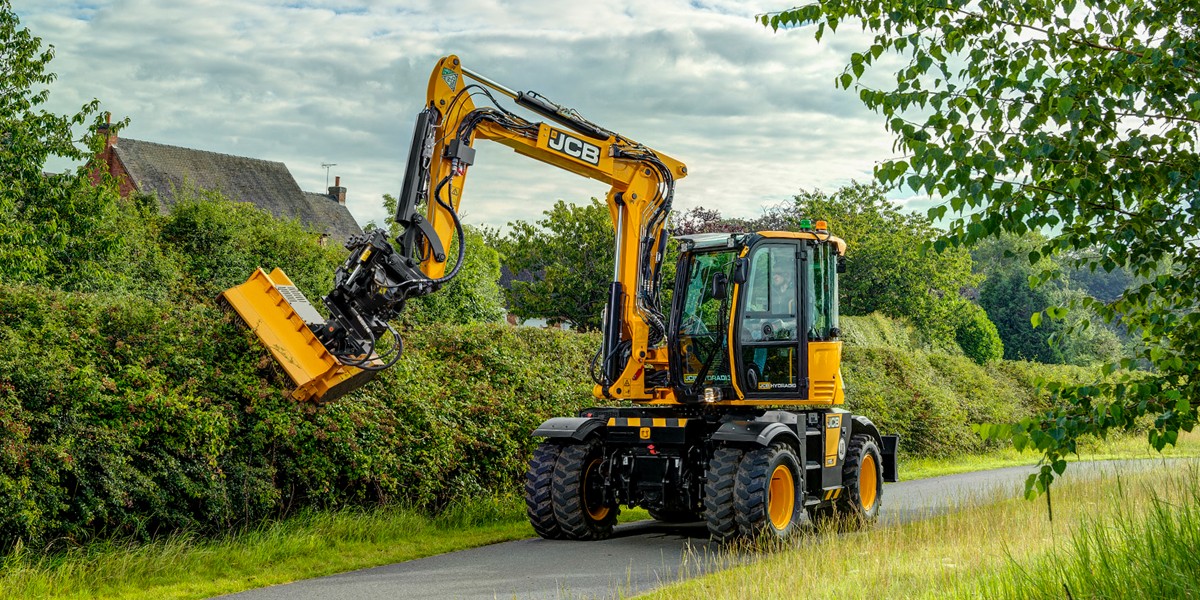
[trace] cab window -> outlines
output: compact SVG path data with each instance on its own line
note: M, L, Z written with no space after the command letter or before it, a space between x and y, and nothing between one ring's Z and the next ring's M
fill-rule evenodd
M806 305L811 316L808 331L808 340L813 341L829 340L832 336L832 330L838 327L836 262L837 254L829 244L819 243L810 246L810 257L806 264L807 292Z
M797 335L799 318L797 274L797 246L793 244L770 244L756 248L750 256L750 268L744 288L747 293L740 324L741 348L740 357L745 384L750 390L776 393L783 392L796 392L798 379L797 347L799 339Z

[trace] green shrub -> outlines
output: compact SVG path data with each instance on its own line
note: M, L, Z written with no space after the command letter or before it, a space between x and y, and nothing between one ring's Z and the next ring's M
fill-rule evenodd
M978 364L984 364L998 360L1003 357L1004 347L996 327L988 317L986 312L976 305L969 303L963 303L964 311L955 329L955 340L964 353Z
M1014 421L1045 409L1049 394L1040 388L1043 379L1059 381L1080 381L1088 371L1082 368L1062 365L1049 366L1036 363L1001 361L980 365L963 356L926 353L902 348L845 346L844 350L843 375L846 387L847 407L872 419L883 432L901 434L903 453L920 456L947 456L986 449L985 445L969 426L974 423Z
M905 319L889 317L880 312L875 312L868 315L840 317L841 338L847 345L870 347L882 347L958 355L963 353L953 339L936 337L914 326Z

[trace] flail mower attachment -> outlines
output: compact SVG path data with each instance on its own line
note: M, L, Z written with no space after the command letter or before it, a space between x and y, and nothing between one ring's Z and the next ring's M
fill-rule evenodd
M376 373L393 365L403 351L400 336L388 322L401 311L406 299L432 292L438 285L415 267L415 263L394 252L383 231L378 230L351 237L345 246L351 251L348 259L335 273L333 290L322 300L331 315L324 319L282 270L276 269L268 275L261 267L245 283L225 291L219 297L232 307L284 369L297 386L289 395L295 400L332 401L366 384Z

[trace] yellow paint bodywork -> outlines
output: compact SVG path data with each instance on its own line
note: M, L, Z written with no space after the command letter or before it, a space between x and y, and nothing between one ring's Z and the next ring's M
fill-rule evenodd
M839 448L843 423L842 419L846 418L848 414L843 412L833 412L825 415L825 444L824 467L831 467L836 466L838 458Z
M842 341L831 341L827 342L808 342L809 392L809 402L833 405L841 405L844 401L844 389L840 371L840 362L842 346Z
M844 387L840 371L840 362L842 345L842 341L808 342L808 355L809 397L805 399L795 398L766 399L734 399L722 401L714 404L736 406L831 406L844 404ZM743 398L745 393L739 385L736 370L731 370L731 380L736 393Z
M275 359L297 386L290 394L291 398L300 401L311 399L332 400L346 392L360 386L375 373L344 365L328 352L285 298L278 286L294 286L293 282L278 268L269 275L260 267L246 282L223 292L220 297L230 305L269 350Z
M767 231L759 231L758 234L766 238L777 239L805 239L831 243L836 247L838 255L844 255L846 250L846 242L840 238L827 233L823 233L812 231L802 231L798 232L788 231L778 231L771 230Z

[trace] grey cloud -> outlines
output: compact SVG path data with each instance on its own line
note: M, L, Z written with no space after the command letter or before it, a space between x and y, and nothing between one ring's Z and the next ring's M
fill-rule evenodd
M861 107L851 93L834 89L833 81L862 36L832 36L818 46L804 30L774 33L755 24L752 15L779 7L764 1L558 3L550 12L544 2L461 1L448 11L442 2L268 1L192 0L168 3L147 0L108 0L87 11L67 0L14 0L15 9L29 27L59 49L52 67L60 76L52 91L56 110L67 111L96 96L117 115L131 117L130 137L286 162L304 189L319 191L326 184L321 162L331 162L350 192L348 204L360 222L384 219L379 197L398 189L414 113L422 104L429 71L438 57L454 51L471 67L517 89L539 91L597 121L689 163L691 175L680 182L676 206L706 205L736 216L750 216L805 187L831 188L853 179L868 180L875 161L891 156L891 143L878 118ZM597 183L536 164L500 147L482 149L468 185L465 207L469 222L501 225L513 219L535 220L557 199L581 202L605 192Z

